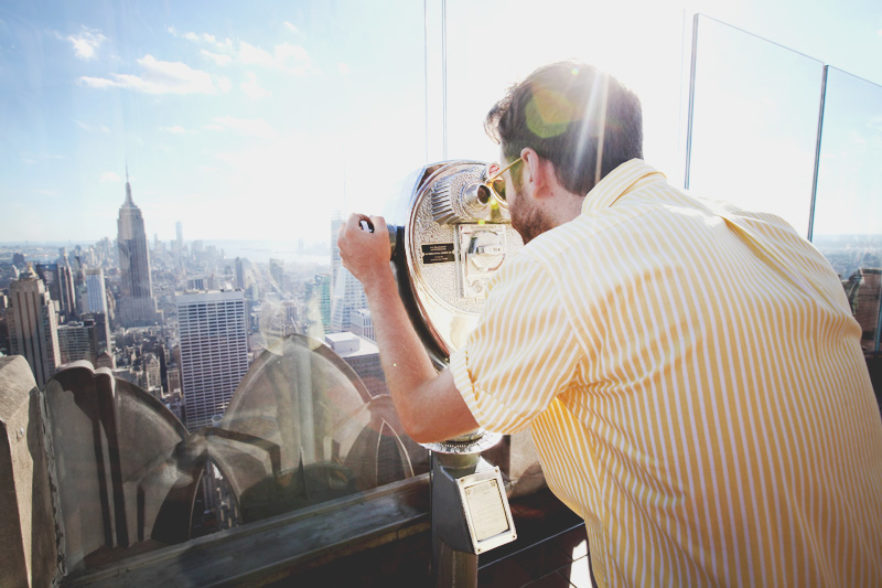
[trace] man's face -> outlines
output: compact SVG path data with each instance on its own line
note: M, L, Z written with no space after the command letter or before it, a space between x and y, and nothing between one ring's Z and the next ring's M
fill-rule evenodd
M523 167L526 162L522 162L503 174L506 184L506 198L513 228L520 234L525 245L537 236L553 227L547 220L530 191L531 187L523 182ZM500 160L506 162L505 157L503 153Z

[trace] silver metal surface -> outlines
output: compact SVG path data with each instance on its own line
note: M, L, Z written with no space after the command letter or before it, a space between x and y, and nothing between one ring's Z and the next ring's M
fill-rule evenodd
M424 447L436 453L462 455L477 454L496 445L502 438L502 434L479 429L474 432L461 437L456 438L435 443L428 443L420 444Z
M492 198L483 198L487 194L478 190L483 173L476 179L473 173L457 173L447 175L437 180L431 188L431 203L434 220L440 224L452 224L464 222L489 221L491 217L492 205Z
M511 226L508 212L492 199L485 204L479 201L477 188L486 176L487 165L482 162L460 160L440 163L427 168L426 174L414 189L400 247L404 249L404 260L409 288L418 317L411 317L423 325L442 362L463 343L476 324L493 274L502 266L505 260L522 246L522 239Z

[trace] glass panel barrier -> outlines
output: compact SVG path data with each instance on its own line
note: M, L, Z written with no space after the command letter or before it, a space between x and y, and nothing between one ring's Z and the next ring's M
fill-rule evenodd
M691 154L687 162L687 187L697 193L705 193L712 198L725 200L743 208L774 213L785 219L803 236L808 234L823 66L820 62L705 16L697 15L695 22L693 89L691 104Z
M428 452L404 435L388 393L373 396L355 370L328 346L295 333L259 355L250 368L216 426L203 427L190 434L161 402L135 385L114 377L108 368L95 369L86 360L63 367L45 389L65 536L67 565L73 569L103 564L128 554L154 548L375 488L428 470Z
M828 258L841 278L850 303L863 332L862 344L866 352L879 352L880 284L882 277L882 140L882 87L829 66L827 80L816 201L813 228L813 242Z
M403 0L375 6L355 1L328 3L316 0L291 4L222 2L200 7L121 1L72 8L61 2L15 2L0 11L0 101L2 201L0 263L0 308L3 326L0 352L24 355L42 376L54 444L68 570L78 571L158 547L370 489L427 471L427 452L403 434L388 395L362 288L342 267L335 243L342 212L384 212L409 191L426 155L424 5ZM39 358L25 343L25 331L40 334Z
M528 0L470 2L463 0L448 0L448 86L449 142L451 156L496 161L499 157L498 148L485 134L482 123L488 111L510 85L523 79L537 67L565 59L576 59L607 71L632 89L641 100L644 114L644 152L646 160L674 181L682 172L682 156L677 144L680 135L681 77L683 15L681 5L668 2L628 2L582 3L565 0L547 0L540 11Z

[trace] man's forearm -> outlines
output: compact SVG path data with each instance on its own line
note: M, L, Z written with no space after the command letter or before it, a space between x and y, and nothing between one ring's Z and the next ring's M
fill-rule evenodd
M388 271L378 272L364 285L380 352L381 362L392 398L403 426L410 436L420 442L439 441L473 430L478 426L455 387L451 375L446 370L439 376L408 316L400 296L391 267Z
M380 352L381 363L386 377L386 381L402 422L407 430L420 415L412 414L416 408L412 406L412 393L422 385L435 378L437 373L410 320L400 296L391 268L387 268L365 284L365 290L372 317L372 321Z

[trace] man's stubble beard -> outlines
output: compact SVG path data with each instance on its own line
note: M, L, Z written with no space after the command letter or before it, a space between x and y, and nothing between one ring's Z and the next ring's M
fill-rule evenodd
M512 227L520 234L525 245L539 235L554 227L543 214L540 208L532 204L523 195L514 202L510 208L511 222Z

